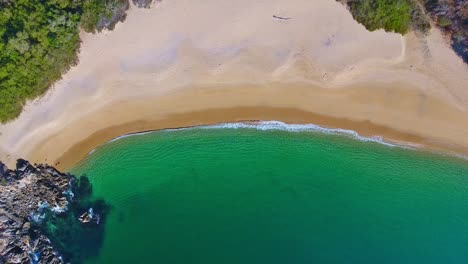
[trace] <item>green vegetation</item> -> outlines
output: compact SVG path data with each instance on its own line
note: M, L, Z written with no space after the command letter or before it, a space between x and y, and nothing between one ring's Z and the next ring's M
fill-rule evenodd
M468 1L464 0L415 0L425 8L427 14L435 23L439 27L446 37L451 39L451 44L454 51L468 64Z
M370 31L382 29L403 34L411 29L417 32L427 33L431 26L430 21L432 20L447 37L451 39L451 45L454 51L468 64L468 30L466 30L468 23L468 1L464 0L362 0L337 0L346 4L356 21L364 25Z
M403 34L407 32L411 25L412 12L415 8L413 3L409 0L361 0L359 1L348 1L348 5L354 18L360 23L364 25L368 30L373 31L378 29L382 29Z
M76 62L80 42L79 35L80 24L86 32L91 32L99 31L105 28L112 28L119 21L125 19L125 12L128 8L128 0L16 0L12 1L0 0L0 122L5 122L14 118L19 115L26 100L34 98L42 94L56 81L61 78L61 74Z
M441 27L446 27L451 25L452 23L450 19L447 17L442 15L440 16L439 16L437 20L437 24Z
M126 18L126 13L125 13L129 6L128 0L112 0L108 1L100 0L91 0L89 1L84 1L82 6L83 10L83 13L81 21L81 26L85 31L90 32L100 31L105 28L109 29L113 29L115 25L118 21L122 21Z

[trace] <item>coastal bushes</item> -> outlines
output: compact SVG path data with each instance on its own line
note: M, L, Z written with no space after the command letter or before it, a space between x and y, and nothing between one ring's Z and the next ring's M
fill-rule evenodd
M129 2L126 0L87 0L89 1L84 1L82 6L83 10L83 14L81 20L81 26L85 31L89 32L93 32L100 31L104 29L113 29L116 23L125 19L126 15L126 11L129 7Z
M468 63L468 29L468 1L464 0L360 0L337 0L346 4L349 8L355 20L362 24L370 31L382 29L403 34L407 32L411 29L420 32L424 33L428 32L431 26L430 19L451 41L451 45L454 51L463 59L465 63Z
M80 25L86 32L94 32L113 27L118 21L124 20L128 4L128 0L0 0L0 122L5 122L18 116L27 99L32 99L42 94L56 81L61 77L62 73L77 62L77 52L80 46L79 29Z
M457 54L468 64L468 1L464 0L452 0L448 1L438 0L417 0L423 5L427 13L446 36L448 36L451 40L452 47Z
M357 1L348 1L348 5L353 16L357 21L365 26L368 30L373 31L378 29L382 29L403 34L407 32L410 27L413 8L413 4L408 0L361 0Z

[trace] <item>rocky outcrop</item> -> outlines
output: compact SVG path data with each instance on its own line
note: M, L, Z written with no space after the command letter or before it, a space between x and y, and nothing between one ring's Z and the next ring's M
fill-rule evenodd
M60 217L73 213L67 209L74 204L74 195L72 191L76 177L60 172L54 168L46 165L32 165L27 161L19 159L15 170L8 169L4 164L0 162L0 263L65 263L60 253L54 246L53 241L41 227L42 221L46 221L47 216ZM79 224L84 225L80 222L73 216ZM97 221L87 221L91 224Z
M149 8L151 6L152 2L152 0L132 0L132 1L137 7L144 8Z
M452 47L459 56L468 64L468 1L464 0L418 0L423 4L427 12L434 22L451 40Z
M384 12L393 9L384 8L375 14L371 11L383 6L394 7L394 11L399 10L401 6L408 6L411 16L411 29L417 32L427 33L432 24L438 27L444 34L447 38L456 54L462 58L465 63L468 63L468 1L464 0L396 0L392 1L382 0L337 0L347 6L354 18L368 29L372 31L381 28L386 30L395 31L392 27L396 24L400 23L393 12ZM389 19L389 23L383 23L384 19ZM396 31L400 33L405 33L406 29L402 32Z

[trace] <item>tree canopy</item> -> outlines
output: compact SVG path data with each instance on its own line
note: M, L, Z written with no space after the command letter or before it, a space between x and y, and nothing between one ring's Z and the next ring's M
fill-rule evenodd
M365 26L368 30L373 31L379 29L383 29L387 31L391 31L403 34L409 30L411 23L411 19L413 8L413 4L408 0L361 0L357 1L349 1L348 5L354 18Z
M128 8L128 0L18 0L10 1L0 0L0 122L5 122L14 118L19 115L26 101L44 93L52 84L60 78L63 72L76 63L78 50L80 45L79 32L80 25L87 32L99 31L105 28L111 28L119 21L125 19L125 12Z

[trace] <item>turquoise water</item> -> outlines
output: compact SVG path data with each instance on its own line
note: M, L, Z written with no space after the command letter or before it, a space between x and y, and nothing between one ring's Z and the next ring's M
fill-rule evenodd
M113 208L106 222L104 243L97 257L87 263L344 263L468 263L468 161L357 140L345 136L321 134L314 132L291 132L274 130L238 129L198 129L163 131L123 138L100 147L71 171L76 174L90 176L96 197L103 197Z

